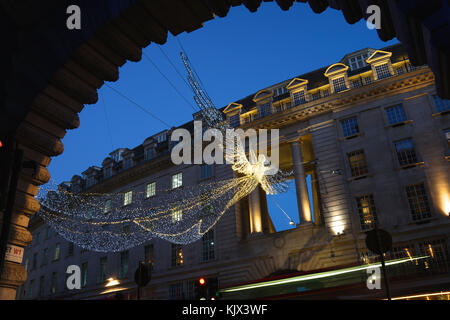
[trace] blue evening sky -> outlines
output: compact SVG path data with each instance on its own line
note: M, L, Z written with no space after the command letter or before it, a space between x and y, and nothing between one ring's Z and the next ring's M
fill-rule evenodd
M281 10L274 2L263 3L257 13L251 13L243 6L231 8L227 17L214 19L205 23L203 28L177 36L184 48L210 96L217 107L222 107L231 102L247 96L263 88L318 68L330 65L338 61L347 53L368 47L379 48L396 43L396 39L385 43L379 40L376 31L367 29L364 19L352 26L346 22L341 12L329 8L320 15L314 14L307 4L297 3L287 12ZM58 183L68 180L75 174L79 174L92 165L99 166L112 150L121 147L132 148L140 144L148 137L168 127L154 119L104 85L99 91L99 101L94 105L86 105L80 116L80 128L68 132L63 140L65 150L63 154L53 159L49 167L53 182ZM120 70L120 80L109 84L138 103L170 125L177 126L192 120L193 109L184 101L144 55L139 63L127 62ZM144 51L187 99L193 104L192 93L163 55L158 45L152 43ZM180 48L176 38L169 34L167 43L161 47L184 76L185 71L179 56ZM276 198L278 203L298 223L294 185L287 194ZM269 208L277 229L289 228L289 221L270 199Z

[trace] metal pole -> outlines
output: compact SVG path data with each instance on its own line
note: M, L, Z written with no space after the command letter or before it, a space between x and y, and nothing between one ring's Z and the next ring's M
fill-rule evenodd
M374 227L376 233L377 243L380 254L381 261L383 274L383 277L385 285L387 298L390 302L391 300L391 299L389 283L386 266L385 265L385 261L381 246L381 241L379 235L378 228L378 224L376 221L375 225L375 229Z
M17 148L17 144L14 147L14 161L12 167L12 174L10 182L8 188L8 196L5 210L3 214L2 223L0 242L0 275L2 274L4 266L6 250L7 246L9 233L11 225L11 220L15 199L17 186L22 165L23 151ZM9 141L7 141L7 148L12 147L12 139ZM8 144L11 143L11 146Z

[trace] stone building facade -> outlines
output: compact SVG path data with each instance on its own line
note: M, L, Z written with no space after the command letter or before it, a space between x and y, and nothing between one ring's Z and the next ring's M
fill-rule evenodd
M85 251L72 245L47 229L39 218L32 219L30 226L34 241L26 250L24 260L28 274L27 281L18 289L17 298L99 299L121 292L131 298L135 297L134 271L141 260L153 263L153 279L143 291L143 297L149 299L166 299L193 298L193 282L199 277L218 278L220 288L262 278L281 270L312 271L325 268L367 262L372 258L365 245L365 232L373 228L375 221L393 236L392 256L428 254L432 263L445 274L449 269L450 193L449 147L450 101L437 98L433 74L427 66L413 68L402 45L395 45L379 50L369 48L348 54L339 62L263 89L243 99L231 103L222 109L232 127L280 129L280 168L293 171L300 224L292 229L276 233L270 218L264 192L257 190L230 209L204 238L190 245L179 247L162 240L156 240L120 253L103 254ZM134 149L117 149L105 159L101 167L91 167L65 184L72 192L89 192L150 193L154 196L178 186L193 186L207 179L223 180L232 177L233 173L228 165L201 166L197 165L173 166L170 160L170 130L150 137ZM82 271L83 290L66 290L65 271L70 264L78 264ZM305 179L309 174L312 178L311 190L307 190ZM192 121L182 126L192 130ZM112 285L108 279L118 280L118 284Z

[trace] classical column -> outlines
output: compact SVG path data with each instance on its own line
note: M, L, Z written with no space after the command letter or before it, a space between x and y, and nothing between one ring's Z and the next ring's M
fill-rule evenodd
M262 221L261 206L259 190L259 186L249 194L249 200L250 230L250 234L252 234L262 232Z
M300 224L312 221L310 205L308 192L307 188L306 179L303 163L303 158L300 141L295 141L291 143L291 147L293 163L293 167L297 198L298 208L299 212Z

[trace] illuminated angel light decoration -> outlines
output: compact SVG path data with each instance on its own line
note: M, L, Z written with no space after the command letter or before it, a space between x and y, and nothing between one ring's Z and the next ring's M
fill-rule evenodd
M233 163L231 167L235 177L227 180L217 181L163 191L158 191L158 195L147 199L144 192L133 192L132 205L123 206L124 193L104 193L100 194L88 193L72 193L61 189L48 191L45 197L40 197L41 209L39 215L65 239L87 250L103 252L116 252L137 246L154 238L164 239L176 244L188 244L198 240L215 225L226 212L236 203L247 196L259 186L268 194L275 194L286 191L289 185L285 182L293 173L275 170L276 174L269 175L274 169L264 154L257 155L254 151L250 150L248 159L241 139L236 139L231 143L226 143L224 157ZM230 128L220 111L216 109L190 71L188 79L195 94L195 100L200 108L203 120L208 128L216 128L223 133ZM105 211L105 204L108 200L111 204Z

